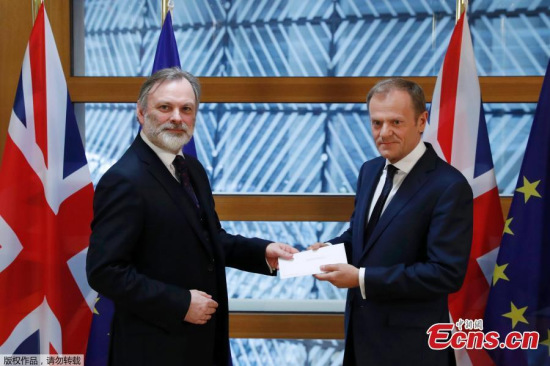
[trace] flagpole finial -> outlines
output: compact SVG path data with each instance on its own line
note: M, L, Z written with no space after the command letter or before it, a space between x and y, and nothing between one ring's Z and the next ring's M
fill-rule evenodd
M43 0L31 0L31 1L32 21L34 22L36 18L40 7L43 2Z
M163 24L165 19L168 12L168 11L172 11L174 8L174 2L171 0L162 0L161 3L161 27Z
M463 12L464 13L465 12L468 6L468 0L456 0L456 22L458 22Z

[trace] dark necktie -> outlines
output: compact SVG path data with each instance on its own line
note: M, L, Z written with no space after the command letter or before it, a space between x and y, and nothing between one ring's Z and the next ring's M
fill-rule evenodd
M387 170L386 177L382 191L375 205L369 220L368 221L365 232L365 243L367 242L375 227L381 215L384 206L390 193L393 186L393 180L394 176L398 169L391 164L387 166Z
M176 175L179 179L180 184L197 209L201 208L200 207L191 182L189 174L186 160L180 155L176 155L176 156L173 162L176 171Z

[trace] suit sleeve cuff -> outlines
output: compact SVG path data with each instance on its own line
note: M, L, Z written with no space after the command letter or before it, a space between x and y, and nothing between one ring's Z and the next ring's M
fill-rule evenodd
M267 257L265 260L268 268L270 272L268 273L272 274L277 270L273 268L272 268L269 263L267 259Z
M358 275L359 277L359 282L361 294L363 299L366 299L365 288L365 280L364 282L365 269L366 268L362 267L360 268L359 269Z

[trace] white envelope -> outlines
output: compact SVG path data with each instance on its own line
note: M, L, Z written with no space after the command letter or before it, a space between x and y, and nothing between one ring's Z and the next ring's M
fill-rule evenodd
M279 273L281 278L286 278L323 273L320 269L321 265L329 264L348 263L343 243L323 247L315 251L309 250L294 254L292 260L286 260L279 258Z

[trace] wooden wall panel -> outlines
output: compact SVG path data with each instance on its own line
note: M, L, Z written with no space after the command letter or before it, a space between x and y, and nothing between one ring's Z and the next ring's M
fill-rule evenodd
M216 206L216 210L221 220L228 221L334 221L345 222L349 220L354 207L354 196L350 195L342 196L328 195L224 195L214 195ZM503 217L507 217L511 202L511 197L501 197L501 202Z
M3 29L0 33L0 69L2 72L2 81L0 84L0 162L3 153L7 131L22 62L27 43L33 23L31 5L31 1L11 1L5 0L0 2L0 23Z
M321 196L287 195L215 195L216 209L221 220L232 221L343 221L348 221L353 210L354 204L354 196L339 196L325 195Z
M268 338L289 339L344 339L344 314L281 314L259 313L230 313L230 337L235 338Z
M342 77L322 78L288 77L268 77L264 78L248 77L232 77L228 78L200 77L203 88L202 102L211 103L227 102L266 103L364 103L368 90L382 78ZM145 79L141 77L73 77L67 82L74 102L135 102L141 85ZM480 83L484 102L537 102L540 92L543 78L535 76L527 77L480 77ZM429 102L435 85L435 77L410 77L423 87Z

